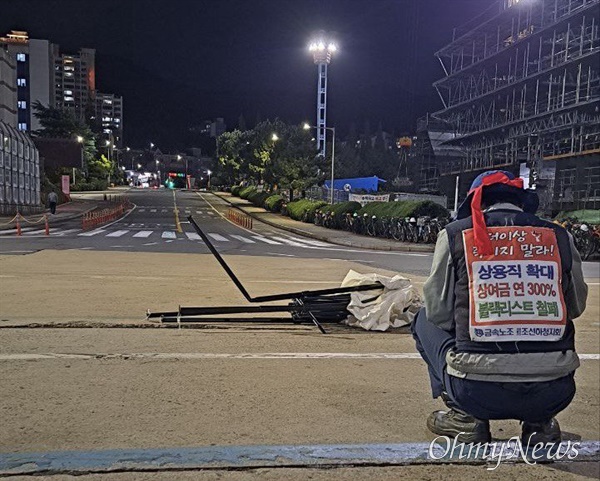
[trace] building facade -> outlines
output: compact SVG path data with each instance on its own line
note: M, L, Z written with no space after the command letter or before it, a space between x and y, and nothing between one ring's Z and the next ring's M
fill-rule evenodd
M445 143L461 150L461 157L438 161L436 167L442 184L453 185L443 178L460 176L462 193L470 180L484 170L500 168L528 174L530 183L538 189L547 211L600 206L600 39L599 32L600 0L499 0L498 4L476 20L456 30L452 41L436 53L446 75L434 84L444 107L432 116L452 127L447 132L450 137Z
M13 58L6 45L0 45L0 121L12 126L16 128L17 122L17 98L16 75L16 63Z
M14 215L18 212L22 214L40 213L44 209L40 204L40 175L39 154L37 149L28 134L0 121L0 214Z
M58 45L53 45L53 60L54 76L52 88L52 95L55 107L71 111L79 120L88 122L93 113L93 96L95 92L95 49L82 48L77 54L72 55L60 53Z
M122 97L111 94L96 92L93 102L94 106L94 113L92 121L95 130L102 133L109 141L113 142L118 147L122 147L123 129L123 101Z
M0 38L0 47L7 51L15 62L16 68L15 85L17 93L15 107L17 111L17 126L18 130L29 132L37 130L40 126L34 114L33 105L39 101L45 106L52 105L50 94L50 87L53 80L53 74L51 58L52 45L48 40L29 39L27 32L19 31L12 31L4 37Z

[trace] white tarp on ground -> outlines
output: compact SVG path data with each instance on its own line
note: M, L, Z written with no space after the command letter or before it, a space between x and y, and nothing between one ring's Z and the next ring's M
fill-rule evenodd
M368 274L363 274L350 270L341 284L342 288L379 282L384 286L383 290L364 291L351 293L351 301L347 309L351 314L345 322L349 325L355 327L361 327L366 330L375 330L384 331L391 327L396 328L410 324L422 304L420 297L417 291L412 285L410 280L399 275L392 277L383 276L374 273Z

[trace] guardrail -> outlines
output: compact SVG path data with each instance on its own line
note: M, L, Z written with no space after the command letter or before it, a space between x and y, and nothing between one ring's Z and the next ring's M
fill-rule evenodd
M129 206L130 203L128 198L120 196L111 196L111 202L115 201L119 202L116 206L102 209L98 209L87 213L82 216L82 229L85 230L94 228L98 226L114 220L121 216Z
M251 217L239 211L232 209L228 209L226 217L231 221L247 229L252 229L253 222Z

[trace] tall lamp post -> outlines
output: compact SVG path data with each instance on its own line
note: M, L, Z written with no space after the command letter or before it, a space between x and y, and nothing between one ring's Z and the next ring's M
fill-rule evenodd
M331 175L330 196L330 204L334 205L334 190L335 168L335 127L323 127L332 132L332 144L331 167ZM303 124L303 129L308 130L312 128L319 128L315 126L311 126L307 123Z
M207 185L207 189L210 190L211 174L212 174L211 170L207 170L208 180Z
M317 139L317 146L322 157L325 158L326 150L326 114L327 92L327 69L330 62L332 54L338 50L337 44L331 39L326 36L322 31L309 45L309 50L313 55L313 59L318 68L317 101L317 115L316 119Z

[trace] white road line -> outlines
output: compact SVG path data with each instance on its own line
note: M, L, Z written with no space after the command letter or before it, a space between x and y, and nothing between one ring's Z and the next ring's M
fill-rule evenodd
M140 212L144 212L147 210L145 208L141 208L137 210Z
M69 230L64 230L57 233L54 233L54 235L60 236L64 236L70 234L81 231L81 229L67 229ZM50 229L50 234L52 235L53 233L52 229Z
M13 229L9 229L0 231L0 235L16 235L16 228L11 228ZM33 231L34 229L38 229L35 227L24 227L20 229L22 233L30 231Z
M210 211L205 212L209 215L214 216L215 214L211 211Z
M161 238L166 239L173 239L177 238L176 233L171 231L166 231L162 232Z
M186 236L191 240L202 240L198 233L192 232L185 232Z
M105 238L106 237L120 237L129 232L129 230L117 230L119 231L110 232L112 233L106 234Z
M167 209L163 209L162 208L161 213L166 213L167 211Z
M155 213L157 212L157 209L150 209L150 212Z
M303 244L293 241L293 240L281 237L273 236L272 238L285 244L297 247L311 247L304 244Z
M268 244L275 245L281 245L281 243L261 236L251 236L255 239Z
M34 235L45 233L45 227L44 229L40 229L29 231L24 233L25 236ZM49 232L51 234L55 234L61 231L59 230L61 229L50 229Z
M150 231L144 230L142 231L140 231L133 235L133 237L138 238L146 238L150 236L154 231Z
M304 353L300 352L262 353L206 353L188 352L186 353L98 353L80 354L58 353L22 353L0 354L0 361L17 361L38 360L71 359L91 360L100 359L170 359L202 360L207 359L363 359L386 360L421 360L420 353L359 353L337 352L318 352ZM600 360L600 354L579 354L580 360Z
M79 233L78 236L82 236L89 237L94 236L102 233L107 231L104 229L97 229L92 231Z
M230 235L230 237L234 238L241 241L245 243L255 243L255 242L249 239L239 235Z
M214 240L224 242L229 242L229 239L226 238L218 234L214 233L208 233L208 236L212 237Z
M145 246L149 246L156 245L159 243L157 242L151 242L149 243L142 244Z
M202 212L200 211L196 211L196 214L202 214Z
M300 238L288 235L285 235L285 237L293 240L299 242L320 247L331 247L331 245L317 240L302 238Z

